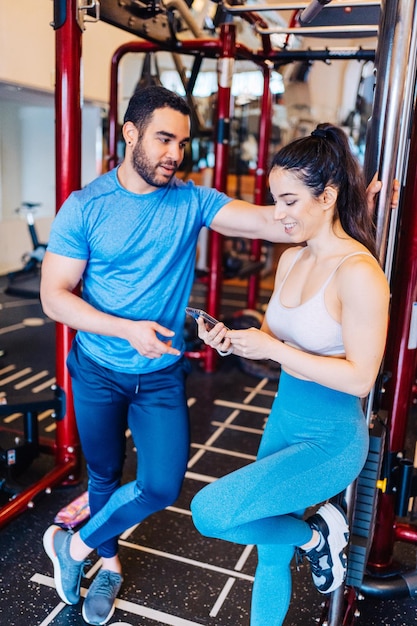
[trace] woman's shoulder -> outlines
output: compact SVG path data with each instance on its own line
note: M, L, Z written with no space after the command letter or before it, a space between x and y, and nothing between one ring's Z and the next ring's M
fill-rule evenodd
M377 291L389 292L389 287L387 279L383 270L377 258L365 248L361 247L347 254L343 258L337 273L339 280L339 285L350 292L353 290L368 293L369 296Z
M382 273L382 269L378 260L365 246L358 244L358 245L344 251L344 252L341 256L339 264L340 270L345 269L351 270L356 267L359 271L368 268L372 268Z
M297 245L291 245L285 249L281 254L279 260L279 264L285 266L285 265L289 267L301 253L306 247Z
M306 246L289 246L280 255L277 267L275 281L275 285L279 284L284 278L292 266L295 262L297 258L302 252Z

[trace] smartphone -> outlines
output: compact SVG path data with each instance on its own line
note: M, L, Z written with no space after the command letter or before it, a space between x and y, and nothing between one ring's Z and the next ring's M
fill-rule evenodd
M206 325L209 330L215 326L219 321L201 309L189 307L185 307L186 314L192 317L196 320L201 316L205 321Z

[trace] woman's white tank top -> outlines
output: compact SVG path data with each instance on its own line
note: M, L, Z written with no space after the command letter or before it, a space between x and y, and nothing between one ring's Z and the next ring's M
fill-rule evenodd
M331 317L325 305L325 290L338 269L348 258L361 254L373 257L369 252L355 252L343 257L331 273L317 293L301 305L293 307L286 307L281 304L280 297L282 289L292 269L306 248L302 248L295 256L278 290L273 294L266 313L266 320L271 331L277 338L302 350L313 354L329 356L336 355L345 355L345 348L343 342L341 324Z

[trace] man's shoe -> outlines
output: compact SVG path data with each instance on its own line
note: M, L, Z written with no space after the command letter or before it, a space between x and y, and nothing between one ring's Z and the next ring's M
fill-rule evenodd
M56 590L61 599L67 604L72 605L78 603L80 596L80 584L83 571L84 561L79 561L75 560L70 556L69 549L71 534L57 526L53 525L48 528L44 535L43 540L44 549L54 565L54 575Z
M93 625L102 625L106 624L113 614L115 609L115 602L123 580L122 576L118 573L107 570L101 569L94 580L89 589L82 608L82 616L87 623Z
M347 566L347 557L344 551L349 539L349 529L346 516L342 508L330 503L326 503L315 514L306 520L312 529L317 530L320 536L318 547L305 551L299 549L299 553L307 558L310 563L313 581L318 591L324 594L331 593L345 581Z

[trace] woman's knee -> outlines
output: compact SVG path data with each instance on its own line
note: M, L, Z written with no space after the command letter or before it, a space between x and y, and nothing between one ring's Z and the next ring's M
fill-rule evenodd
M193 522L196 528L203 536L219 538L225 531L224 523L225 519L218 507L212 505L207 497L208 486L196 494L191 503L190 507L191 509Z

